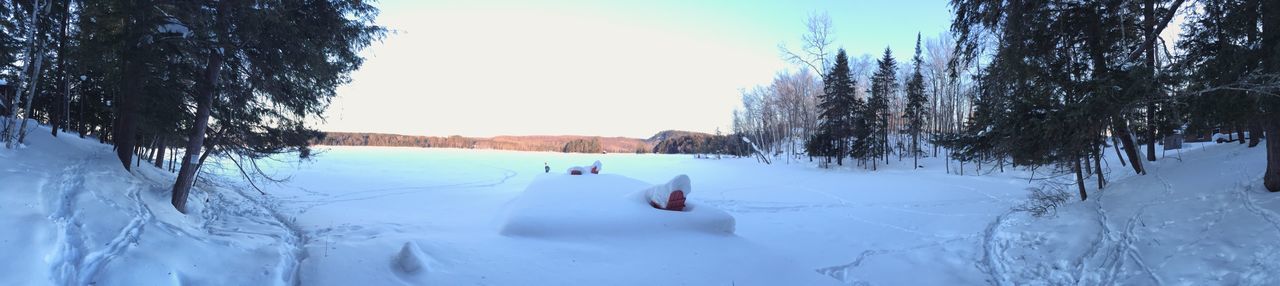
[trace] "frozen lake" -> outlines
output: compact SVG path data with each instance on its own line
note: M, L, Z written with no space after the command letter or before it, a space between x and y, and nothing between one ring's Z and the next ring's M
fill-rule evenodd
M626 276L655 275L673 283L694 281L698 284L770 284L769 276L790 283L812 279L815 283L860 281L852 277L874 278L877 283L981 284L987 278L974 264L981 259L980 244L986 226L1024 196L1025 179L945 175L942 165L911 171L908 163L892 161L889 168L875 173L858 170L822 170L803 162L761 164L750 158L696 159L689 155L585 154L406 148L323 147L316 160L297 166L278 166L272 171L292 178L289 182L265 188L279 202L278 209L304 231L309 255L300 268L305 284L343 284L386 275L386 265L356 262L393 256L409 241L435 260L435 273L396 281L454 284L472 283L517 284L532 278L552 284L649 284ZM657 185L683 173L691 176L694 188L688 200L724 210L737 220L736 236L708 237L687 234L549 239L510 238L497 233L505 205L541 176L560 176L570 165L587 165L596 159L604 162L604 173L622 175ZM908 269L920 275L876 275ZM552 174L543 174L543 162L552 167ZM592 204L588 201L572 201L565 204Z

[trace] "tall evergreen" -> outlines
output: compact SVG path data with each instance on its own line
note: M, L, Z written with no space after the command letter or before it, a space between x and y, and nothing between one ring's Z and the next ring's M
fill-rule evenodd
M877 69L873 74L870 98L867 102L865 115L870 123L871 135L868 145L868 154L872 159L872 168L876 168L875 160L882 157L888 162L890 150L888 136L890 132L889 119L892 114L889 108L889 98L898 89L896 61L893 57L890 49L886 47L884 54L877 62Z
M910 152L913 159L913 169L919 166L918 159L920 155L919 138L924 123L925 111L925 105L927 102L923 77L921 70L921 66L923 61L921 54L921 41L920 34L918 34L913 61L914 70L906 85L906 91L907 101L903 115L907 120L907 126L909 130L911 138Z
M1136 173L1145 173L1136 143L1131 135L1130 121L1141 117L1139 107L1151 100L1153 81L1152 72L1140 61L1156 38L1136 36L1158 34L1174 15L1182 0L1161 1L1159 8L1149 12L1140 1L1091 1L1064 3L1031 1L976 0L952 0L955 16L952 27L958 38L958 46L963 59L990 58L978 82L979 92L975 114L965 131L950 143L961 158L1011 159L1019 166L1055 165L1074 172L1082 199L1086 198L1081 160L1097 159L1104 134L1114 135L1122 144L1128 160ZM994 35L996 46L980 55L981 47L991 39L986 35Z
M843 49L839 49L831 69L824 77L824 91L819 97L819 130L806 144L808 151L812 154L826 157L828 163L833 156L838 165L843 165L843 159L849 154L850 138L853 128L853 115L855 102L854 89L856 85L852 77L846 53Z
M364 60L357 53L382 35L384 29L371 23L378 10L366 2L356 0L310 1L293 0L277 5L264 6L251 1L224 0L215 3L193 4L181 7L189 16L174 23L191 29L197 40L192 51L204 65L197 81L195 96L196 108L195 120L187 138L186 151L179 177L173 188L172 202L178 210L185 211L185 203L195 172L209 154L217 152L231 159L242 173L252 173L242 162L283 153L297 152L303 159L309 156L309 142L323 135L305 124L308 118L319 117L335 94L337 86L350 81L349 74L360 66Z

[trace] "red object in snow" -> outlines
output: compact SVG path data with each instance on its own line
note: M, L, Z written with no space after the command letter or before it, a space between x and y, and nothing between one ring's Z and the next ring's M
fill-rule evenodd
M593 174L599 174L599 166L597 165L593 165L590 171Z
M672 211L683 211L685 207L685 196L683 191L679 190L675 190L670 193L666 208L663 208L655 202L650 201L650 205L655 208L660 209Z

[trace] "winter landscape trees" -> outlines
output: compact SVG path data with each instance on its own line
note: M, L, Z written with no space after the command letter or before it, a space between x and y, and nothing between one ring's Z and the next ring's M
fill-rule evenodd
M7 24L0 35L1 59L4 63L0 77L22 87L25 94L8 107L13 119L26 118L49 122L54 134L74 128L81 136L90 135L113 144L124 169L148 159L161 166L167 157L180 161L178 178L173 187L173 205L183 211L186 195L201 164L211 155L250 160L284 152L307 154L308 142L320 133L307 127L306 121L320 117L337 86L350 80L347 76L363 62L357 52L382 36L385 30L372 22L378 10L363 1L277 1L261 2L232 0L200 2L135 0L105 1L34 1L2 1L0 18ZM6 120L3 137L9 147L23 143L26 120ZM21 52L9 47L22 46Z
M1144 159L1154 162L1158 145L1168 138L1202 138L1212 132L1222 132L1255 146L1277 126L1277 61L1277 24L1276 1L1221 1L1205 3L1175 0L1066 2L1046 1L953 0L953 31L926 41L919 35L911 65L899 68L888 47L877 61L874 73L870 76L841 67L848 57L842 48L830 62L822 52L839 43L829 36L834 26L826 14L812 14L806 22L803 53L784 50L783 58L797 64L799 70L822 70L825 89L812 97L819 116L792 126L818 126L804 137L807 155L842 165L845 158L870 159L869 169L875 170L878 162L890 164L890 154L911 158L914 165L923 154L922 144L932 144L935 156L947 156L963 164L969 162L1003 169L1007 165L1073 174L1082 199L1086 198L1085 179L1095 179L1099 188L1105 187L1102 149L1114 147L1123 154L1119 163L1145 175ZM744 92L744 109L735 114L735 129L767 149L796 139L777 135L787 129L771 129L773 117L765 116L778 106L756 98L770 98L767 87ZM1269 190L1280 192L1280 153L1268 152L1268 172L1263 176ZM1160 36L1177 17L1187 17L1176 44ZM856 88L851 100L845 86L860 80L869 84ZM866 100L862 108L853 108L859 100Z
M670 141L663 150L706 150L742 154L748 140L762 153L789 161L818 158L842 167L848 158L871 170L908 157L917 166L920 156L947 156L950 162L1051 169L1074 174L1083 197L1085 178L1106 186L1099 164L1105 147L1123 151L1120 163L1142 175L1165 137L1197 137L1220 130L1254 147L1278 124L1277 12L1274 0L1191 2L1179 0L1090 2L953 0L952 32L929 37L919 34L911 61L898 61L888 46L879 58L849 55L834 36L835 22L825 13L810 14L798 50L779 45L782 58L796 65L796 69L778 72L769 85L742 89L742 107L733 113L734 129L714 147L701 147L698 140ZM179 208L200 164L210 156L252 160L285 152L308 153L307 145L320 135L305 124L320 115L337 88L362 61L356 53L385 32L371 22L377 10L362 1L276 1L265 3L229 0L204 3L146 0L90 1L4 1L0 11L0 75L9 90L0 104L7 119L0 126L0 134L9 149L25 140L28 118L53 125L52 136L71 130L113 144L124 169L146 162L179 170L174 203ZM1270 190L1280 191L1280 148L1267 144L1269 168L1263 178ZM1175 43L1159 36L1173 27L1183 34Z

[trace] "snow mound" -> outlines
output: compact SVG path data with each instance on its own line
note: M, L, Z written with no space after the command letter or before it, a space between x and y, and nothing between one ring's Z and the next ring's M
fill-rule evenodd
M591 165L587 166L574 166L567 169L566 173L572 175L597 174L602 170L602 163L598 160Z
M727 213L712 206L688 202L684 211L667 211L650 207L645 191L654 185L611 173L591 176L547 175L535 179L523 193L509 203L500 223L500 233L507 236L550 237L617 236L660 235L675 233L700 233L730 235L735 231L735 219Z
M691 183L688 176L683 174L677 176L665 184L656 185L645 190L645 195L655 207L669 210L674 209L669 205L673 193L679 191L681 195L686 196L691 192ZM680 210L684 208L684 198L680 197L674 210Z
M393 260L393 267L396 272L403 275L407 275L411 276L425 273L430 270L428 266L427 259L429 259L419 247L414 242L406 242Z

